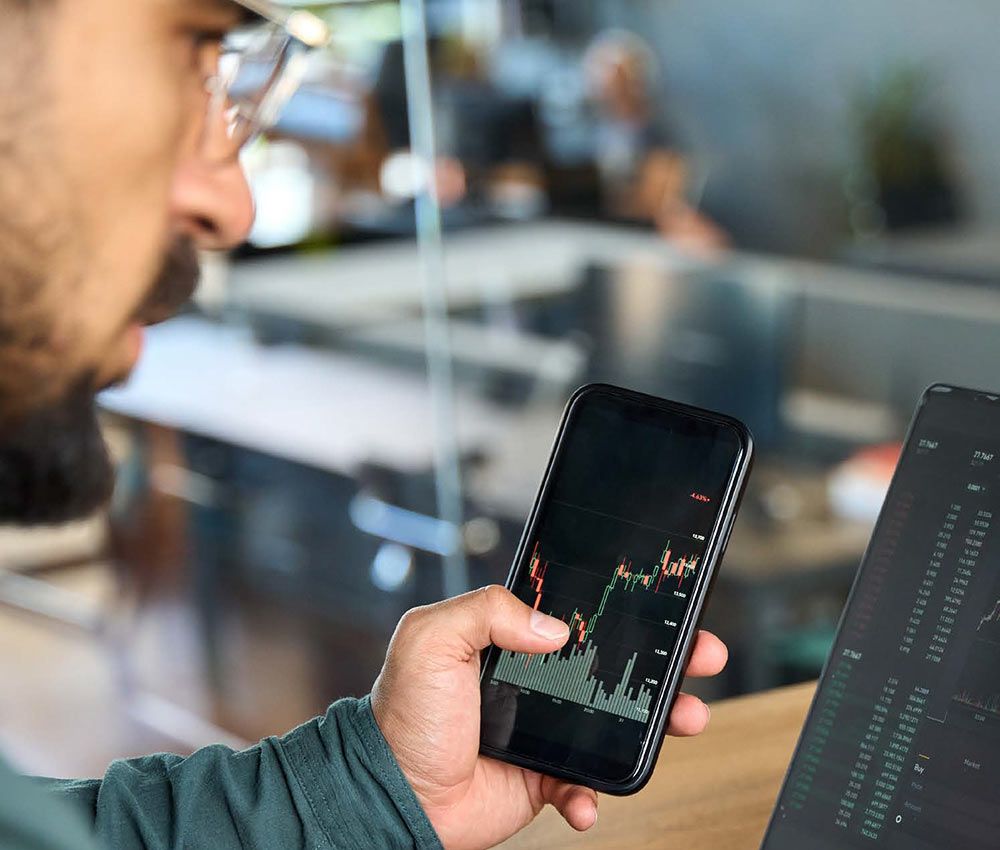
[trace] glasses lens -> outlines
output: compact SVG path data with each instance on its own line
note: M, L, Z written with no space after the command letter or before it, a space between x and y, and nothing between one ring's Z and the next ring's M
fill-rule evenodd
M281 27L270 27L239 31L228 37L220 57L219 74L230 108L234 136L238 134L245 137L244 142L275 124L284 108L302 81L307 50L304 45L289 36Z

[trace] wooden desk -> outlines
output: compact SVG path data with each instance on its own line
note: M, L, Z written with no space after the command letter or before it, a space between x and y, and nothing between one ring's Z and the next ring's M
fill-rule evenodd
M665 743L654 778L642 792L631 798L602 797L598 824L583 836L574 832L549 808L528 829L503 845L507 850L560 850L589 850L595 848L622 850L757 850L815 687L813 682L714 704L710 728L703 736L693 739L670 739Z

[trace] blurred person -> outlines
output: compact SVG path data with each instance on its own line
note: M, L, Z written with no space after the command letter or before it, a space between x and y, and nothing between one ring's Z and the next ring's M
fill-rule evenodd
M368 98L367 113L367 125L369 134L375 144L379 163L378 189L392 195L392 186L385 185L386 166L394 162L411 162L411 138L406 80L404 48L402 41L394 40L385 45L374 84ZM435 164L435 179L438 198L443 206L451 207L465 198L467 174L463 165L455 156L439 155ZM432 42L427 46L432 61L436 54Z
M323 22L304 12L289 13L258 0L0 0L2 138L4 154L0 183L0 522L55 523L89 513L106 503L114 480L95 415L95 392L127 377L142 349L143 326L169 318L192 294L198 273L195 249L225 249L241 243L252 225L253 204L238 162L239 147L274 120L276 99L294 90L294 55L327 39ZM528 824L546 803L554 805L573 828L587 830L597 818L596 793L479 756L479 651L490 644L531 653L554 651L568 638L566 624L533 611L501 587L492 587L410 612L401 620L370 697L337 701L325 715L240 753L214 745L185 758L163 754L112 763L101 780L25 780L0 764L0 847L20 850L110 848L409 847L479 848L494 845ZM251 18L269 29L255 61L275 62L252 97L232 103L226 95L233 55L220 59L225 35ZM670 718L672 735L697 735L708 723L708 708L693 696L681 695ZM725 664L726 648L710 634L700 633L688 670L689 675L714 675ZM73 723L72 699L66 699L66 718Z
M529 98L535 103L534 115L522 117L522 136L535 138L535 161L542 164L543 183L550 210L557 215L649 223L680 247L694 252L713 253L729 244L725 231L698 210L692 196L698 180L688 158L683 154L677 136L658 111L656 79L659 71L655 53L642 38L624 30L610 29L595 36L580 55L572 55L549 39L532 38L503 41L493 53L491 72L498 88L510 98Z
M651 89L657 68L656 58L648 44L635 34L622 30L608 30L596 36L584 54L583 65L588 94L594 107L594 157L601 181L605 207L615 217L653 222L662 234L693 249L716 250L725 246L728 240L722 230L693 206L686 196L691 177L689 164L679 151L672 133L657 117Z
M445 208L465 201L490 208L493 212L521 217L544 208L542 169L537 165L541 150L531 101L510 97L493 84L484 71L482 59L475 49L456 37L434 37L428 45L434 86L436 140L442 151L437 157L434 173L437 195ZM369 122L382 143L384 166L410 158L410 127L403 43L395 40L386 45L370 99ZM391 195L392 187L383 179L382 190Z

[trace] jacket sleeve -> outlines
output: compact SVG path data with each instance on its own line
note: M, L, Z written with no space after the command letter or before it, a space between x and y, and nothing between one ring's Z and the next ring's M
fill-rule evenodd
M101 846L118 850L169 850L176 848L212 848L218 850L285 848L440 850L441 844L378 728L368 699L336 701L324 717L313 719L282 738L269 738L240 753L221 746L206 747L186 758L164 754L113 762L102 780L41 780L49 790L80 804L91 821Z

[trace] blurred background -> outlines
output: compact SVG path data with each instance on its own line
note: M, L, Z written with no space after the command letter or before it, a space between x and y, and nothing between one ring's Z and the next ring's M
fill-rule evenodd
M761 452L704 624L730 643L731 665L698 692L715 699L816 677L889 479L906 423L922 389L934 380L997 389L1000 354L1000 109L992 85L1000 76L1000 7L985 2L764 0L426 0L402 1L315 5L336 33L273 132L244 153L260 212L250 242L229 256L205 256L203 288L187 313L150 332L144 360L130 383L100 400L120 477L110 511L66 529L0 531L0 744L25 770L52 775L99 774L111 758L162 749L183 752L220 739L236 746L297 725L338 697L368 692L397 619L407 608L505 578L565 400L581 382L608 381L735 414L752 426Z

